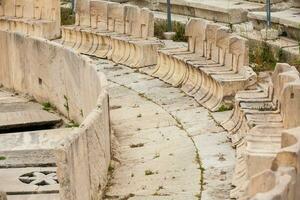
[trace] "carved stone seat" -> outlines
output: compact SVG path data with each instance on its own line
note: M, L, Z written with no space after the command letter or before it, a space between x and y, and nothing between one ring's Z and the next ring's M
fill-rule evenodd
M181 48L177 49L169 48L163 49L158 51L158 63L155 69L153 70L152 75L161 79L166 82L178 87L181 87L184 92L193 97L201 104L213 111L217 110L222 104L224 99L229 99L233 97L237 91L245 89L249 86L253 85L256 81L256 75L248 65L248 47L247 40L233 34L227 28L199 19L191 19L186 26L186 36L188 36L188 48Z
M82 53L96 56L102 58L107 58L112 60L117 63L123 64L132 67L136 68L154 65L156 64L156 51L162 44L157 39L153 38L154 30L154 20L153 13L149 10L145 8L141 9L135 6L130 5L126 5L110 2L98 0L90 1L89 12L90 24L81 24L80 21L80 11L77 14L76 26L66 26L62 28L63 44L69 46Z
M233 145L237 148L237 161L233 183L236 187L231 194L233 198L241 198L245 191L249 178L271 167L273 159L280 148L281 142L281 133L284 129L295 127L300 125L300 108L300 81L299 72L293 67L286 64L277 64L271 79L259 85L256 90L242 91L238 92L236 96L235 109L230 119L220 124L230 132Z

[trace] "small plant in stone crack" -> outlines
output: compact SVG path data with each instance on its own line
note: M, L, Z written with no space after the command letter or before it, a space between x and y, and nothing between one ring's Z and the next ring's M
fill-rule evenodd
M151 170L147 169L146 171L145 169L145 175L147 176L155 174L158 174L158 171L155 172Z
M79 127L80 125L76 122L73 120L70 121L70 122L66 124L66 128L70 128Z
M223 112L228 111L233 109L233 106L232 105L228 105L222 104L224 105L221 105L217 111L218 112Z
M140 143L136 144L132 144L131 143L130 148L134 148L143 147L144 145L144 143Z
M161 155L157 152L154 156L153 159L159 158L160 156Z
M115 168L111 163L108 168L109 173L112 173L114 170Z
M49 112L51 111L55 111L56 109L55 105L54 107L50 102L45 102L43 103L42 104L43 108L42 109Z
M6 157L2 156L0 156L0 161L5 160L6 160Z
M64 96L65 102L64 106L67 112L68 118L70 117L69 114L69 108L70 110L69 105L69 100L67 96L65 94Z

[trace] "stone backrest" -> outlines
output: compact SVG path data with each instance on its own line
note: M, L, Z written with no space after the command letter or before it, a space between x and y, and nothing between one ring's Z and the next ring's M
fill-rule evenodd
M152 11L146 8L140 8L136 6L111 2L100 0L91 0L90 3L90 24L91 28L101 30L106 30L119 33L124 34L131 36L145 39L154 36L154 15ZM81 23L76 23L79 25Z
M59 19L60 13L60 1L58 0L34 0L35 10L35 19L52 20L50 21L61 20Z
M283 118L283 123L285 128L292 128L300 125L300 78L299 73L296 68L287 64L282 63L278 63L275 68L274 72L272 76L273 90L274 90L273 103L279 106L281 110L281 114Z
M3 12L2 14L4 15L2 16L15 17L15 0L2 0L1 4Z
M225 27L223 27L217 30L216 39L216 46L218 49L218 51L217 52L213 52L212 56L212 60L223 65L229 66L230 68L230 64L229 63L231 62L232 56L229 52L230 39L231 35L229 28ZM216 53L218 54L215 54Z
M205 48L205 43L206 27L208 23L206 20L200 19L195 19L193 18L189 20L186 26L185 34L188 38L188 50L191 52L200 54L198 55L200 56L204 56Z
M51 21L60 20L60 1L58 0L2 0L1 4L2 10L2 14L0 10L0 13L2 16L13 17L30 19L43 20L49 20Z
M34 17L34 1L32 0L15 0L15 16L19 18L26 18L33 19Z
M277 105L281 106L282 104L283 97L282 94L287 83L295 81L299 76L299 74L296 69L288 64L284 63L278 63L276 66L274 71L272 75L273 93L274 91L273 98L273 103Z
M99 0L92 0L90 3L91 22L91 27L95 29L104 30L108 30L108 5L110 2Z
M108 30L110 31L119 33L124 34L125 32L125 13L126 15L125 9L123 5L118 3L112 3L108 4Z
M291 74L291 79L290 77L291 82L287 83L284 87L284 89L283 93L281 97L281 107L282 111L283 123L285 128L292 128L298 126L300 126L300 82L299 75L293 74Z
M230 38L229 53L230 54L232 55L232 60L231 64L234 71L238 71L238 69L244 66L249 66L249 47L248 40L238 36L234 36Z
M76 0L75 10L76 14L75 24L78 26L89 26L91 25L90 12L90 0Z
M141 29L141 35L138 35L138 37L139 37L145 38L154 37L154 14L151 10L147 8L144 8L140 10L140 15L139 17Z
M140 11L139 7L131 5L126 5L124 6L125 12L125 34L129 35L140 36L141 31L141 27L139 23Z
M223 26L213 23L208 23L206 29L206 44L205 57L208 59L213 59L212 55L218 55L218 48L217 48L216 44L216 40L217 30L221 28ZM218 60L218 56L217 57L213 60Z

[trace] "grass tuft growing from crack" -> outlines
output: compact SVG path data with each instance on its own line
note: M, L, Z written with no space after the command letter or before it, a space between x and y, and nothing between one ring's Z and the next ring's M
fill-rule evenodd
M42 103L42 109L49 112L50 111L55 111L56 109L55 105L54 107L50 102L46 102Z
M76 122L73 120L70 121L70 122L66 124L66 128L73 128L81 126Z
M0 161L5 160L6 160L6 157L2 156L0 156Z
M147 176L155 174L153 171L149 170L145 170L145 175Z
M222 104L216 112L223 112L228 111L233 109L233 106L231 105L227 105L223 104L223 106Z
M182 42L187 42L187 38L185 35L185 24L179 22L173 21L172 24L173 30L175 33L174 37L172 39L173 41ZM167 24L166 20L158 20L160 21L155 21L154 28L154 35L160 39L165 39L164 34L164 32L167 32Z
M140 143L136 144L132 144L131 143L130 148L134 148L143 147L144 145L144 143Z

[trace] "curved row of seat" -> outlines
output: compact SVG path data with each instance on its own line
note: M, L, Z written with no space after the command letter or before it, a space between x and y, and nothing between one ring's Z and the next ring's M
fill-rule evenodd
M212 111L216 111L222 104L224 99L232 99L235 94L238 90L246 89L256 83L256 75L252 69L248 66L249 62L248 53L248 40L231 33L229 29L220 25L200 19L190 19L186 27L186 35L188 38L188 48L166 48L158 51L158 63L154 70L151 72L152 76L157 77L170 84L177 87L181 87L184 92L193 97L201 104Z
M235 108L231 117L226 121L221 124L224 128L228 130L233 144L237 149L237 160L233 182L236 187L231 194L233 198L241 198L245 193L249 179L256 174L271 167L272 162L276 154L280 148L281 140L281 134L282 130L295 127L300 125L300 78L299 73L296 68L287 64L278 63L271 78L266 78L265 82L259 84L256 90L240 91L236 94L235 101Z
M287 130L282 133L282 141L281 148L272 163L272 167L252 177L251 177L248 189L246 198L253 200L296 200L300 199L300 172L299 174L300 166L300 127L296 128Z
M132 67L137 68L149 66L156 64L156 50L162 46L161 42L153 37L154 33L154 18L153 14L150 10L145 8L141 9L136 6L128 5L98 0L90 1L90 23L81 25L80 20L80 12L77 13L76 22L76 26L66 26L62 27L62 44L69 46L81 53L96 56L102 58L107 58L112 60L117 63L123 64Z
M58 0L2 0L0 7L0 30L7 31L18 32L29 35L39 37L50 39L54 39L60 37L60 1Z

